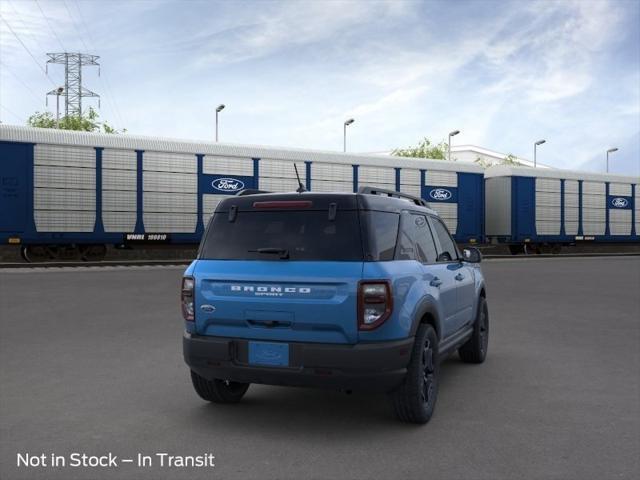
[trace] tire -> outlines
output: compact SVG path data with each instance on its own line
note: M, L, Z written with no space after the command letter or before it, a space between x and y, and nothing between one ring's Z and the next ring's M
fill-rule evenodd
M232 382L218 379L208 380L202 377L193 371L191 371L191 378L193 386L197 394L203 399L210 402L227 404L232 403L238 403L242 398L251 384L246 383Z
M459 355L463 362L478 364L484 362L487 354L489 334L489 317L487 303L485 297L480 297L478 306L478 310L474 326L472 335L469 340L458 349Z
M433 414L437 399L439 379L438 338L432 326L427 324L422 324L418 329L410 360L406 377L402 385L389 394L396 418L404 422L420 424L428 423Z

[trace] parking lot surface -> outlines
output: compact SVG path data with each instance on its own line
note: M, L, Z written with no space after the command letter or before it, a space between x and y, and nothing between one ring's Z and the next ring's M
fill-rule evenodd
M569 479L640 478L640 257L604 258L505 259L484 262L492 331L486 364L470 367L453 356L444 363L436 415L426 427L396 423L384 396L253 385L241 404L229 406L208 405L194 394L181 353L182 322L178 303L181 268L165 267L0 271L0 479L115 479L208 478L241 479L360 478L497 479L556 478ZM16 467L17 453L68 455L74 451L93 455L111 453L125 458L160 452L181 455L215 454L215 468L137 468L131 464L109 469Z

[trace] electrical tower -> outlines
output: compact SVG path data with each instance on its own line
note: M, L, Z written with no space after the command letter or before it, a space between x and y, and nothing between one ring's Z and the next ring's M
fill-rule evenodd
M47 93L47 95L61 95L65 96L65 116L82 116L82 99L85 97L97 97L99 107L100 105L100 96L82 86L82 66L98 66L98 76L100 72L98 61L99 56L79 53L64 53L47 53L49 59L47 62L47 72L49 63L56 64L61 64L65 66L65 81L64 90L61 94L57 88Z

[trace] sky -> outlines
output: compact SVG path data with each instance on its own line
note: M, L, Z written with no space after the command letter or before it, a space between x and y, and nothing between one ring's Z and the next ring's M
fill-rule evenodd
M538 162L560 168L604 171L607 148L619 147L611 156L610 172L640 176L640 0L516 1L267 1L55 0L0 0L0 121L20 125L35 111L55 110L55 96L45 105L45 93L63 82L63 66L51 64L45 76L46 52L73 51L100 55L101 72L90 66L83 70L83 85L101 95L100 118L133 134L212 140L215 134L215 107L222 102L227 106L220 114L220 141L341 151L344 120L356 119L348 129L348 151L379 152L417 144L424 136L438 142L454 129L461 131L453 143L475 145L531 159L535 140L547 140L538 150ZM95 99L84 103L98 107Z

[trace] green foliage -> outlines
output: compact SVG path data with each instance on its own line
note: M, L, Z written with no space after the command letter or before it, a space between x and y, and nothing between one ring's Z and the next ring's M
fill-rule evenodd
M93 108L89 108L88 112L80 116L65 116L60 118L59 126L57 126L55 116L50 112L36 112L28 118L27 123L30 127L47 128L57 128L67 130L94 132L101 132L113 134L122 133L126 133L126 128L119 131L105 122L98 121L99 115Z
M485 169L492 166L494 164L491 161L486 159L479 156L478 155L475 161L475 162L483 168L485 168Z
M496 163L490 160L483 158L479 156L476 158L475 163L479 164L482 168L487 168L497 164L498 165L520 166L524 165L522 163L517 161L517 157L510 153L502 159Z
M517 157L510 153L501 161L502 166L503 165L519 166L523 165L523 164L517 161Z
M392 155L404 157L422 158L446 160L448 159L448 145L444 140L437 144L433 144L426 136L418 145L402 149L399 148L392 151Z

